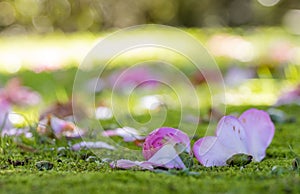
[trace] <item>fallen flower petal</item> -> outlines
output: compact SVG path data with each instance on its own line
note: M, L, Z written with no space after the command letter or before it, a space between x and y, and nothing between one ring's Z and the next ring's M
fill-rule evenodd
M39 124L37 130L40 134L54 134L56 138L66 137L67 138L78 138L82 137L85 133L86 132L82 129L76 126L73 122L64 120L51 115L50 115L46 118L45 118L39 122Z
M99 141L95 142L90 142L82 141L82 142L74 144L71 148L72 150L77 151L81 149L99 149L101 148L106 149L113 150L117 149L115 147L108 144L104 142Z
M124 159L116 161L115 163L111 163L111 168L116 168L129 169L134 167L138 167L144 170L152 170L156 167L161 167L169 169L171 168L182 169L187 168L183 161L179 155L184 152L185 153L190 154L190 142L189 138L186 134L179 130L173 128L163 127L157 129L153 131L147 136L143 145L143 155L146 161L138 161L124 160Z
M217 127L216 136L211 136L205 137L200 139L194 144L193 151L196 157L201 164L208 167L211 166L225 166L227 160L236 154L244 154L251 155L254 161L259 162L265 157L265 153L267 148L270 144L273 138L275 132L275 128L268 114L264 111L259 110L255 109L250 109L246 111L238 118L231 116L226 116L221 119Z
M112 162L110 164L111 168L128 169L135 168L133 167L138 167L142 169L143 170L152 170L154 169L154 165L150 162L145 161L139 162L141 161L134 161L122 159L120 160L116 160L118 161Z
M30 132L29 128L12 128L8 129L3 129L1 133L1 135L2 137L6 135L9 136L18 136L23 135L27 138L30 138L34 135Z
M275 105L280 106L280 105L295 104L299 105L300 103L300 84L298 85L293 89L284 93L280 96L279 97Z
M271 120L269 114L264 111L259 110L255 109L251 109L246 111L239 117L239 121L241 122L244 127L246 133L247 141L247 150L250 155L252 155L254 160L258 162L260 162L265 156L265 152L267 147L270 145L274 135L275 131L275 127Z
M125 142L133 142L137 140L141 140L145 139L145 137L140 135L139 133L136 129L129 127L122 127L124 128L119 128L112 130L107 130L102 132L102 135L106 137L117 136L118 136L122 137Z
M173 145L167 144L164 146L153 155L148 161L156 165L157 166L168 168L172 168L183 169L187 167L185 165L179 156Z
M177 150L178 154L179 154L183 151L190 152L190 140L188 136L184 133L181 131L177 129L165 127L163 127L157 129L153 131L147 136L143 145L143 155L146 160L148 160L159 150L166 144L170 144L174 146L179 144L183 145L184 150Z
M10 80L9 80L5 87L6 88L1 89L0 92L0 96L1 96L6 99L9 103L16 105L25 106L30 105L34 105L38 104L41 100L41 98L39 94L26 87L22 86L21 82L18 78L14 78Z

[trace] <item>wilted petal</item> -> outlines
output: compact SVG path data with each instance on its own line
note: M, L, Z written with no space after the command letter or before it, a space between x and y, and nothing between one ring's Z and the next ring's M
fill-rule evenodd
M267 112L255 109L250 109L246 111L239 117L239 119L244 127L246 133L247 141L247 148L248 152L252 155L254 160L258 162L262 160L265 156L265 153L267 148L270 144L273 138L275 132L275 128Z
M77 151L81 149L99 149L103 148L104 149L115 150L115 147L108 144L104 142L99 141L95 142L88 142L84 141L79 143L74 144L71 148L72 150Z

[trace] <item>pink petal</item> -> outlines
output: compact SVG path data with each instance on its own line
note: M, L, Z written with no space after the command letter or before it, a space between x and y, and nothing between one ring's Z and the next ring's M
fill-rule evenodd
M259 162L265 157L265 153L267 148L270 144L273 138L275 132L275 128L274 125L271 120L269 114L264 111L259 110L255 109L250 109L246 111L239 117L239 119L243 126L244 126L247 138L247 143L248 141L247 147L248 153L253 156L253 159L258 162Z
M115 150L115 147L108 144L104 142L99 141L95 142L88 142L82 141L82 142L74 144L71 148L72 150L77 151L81 149L98 149L102 148L104 149Z
M113 162L109 165L113 168L128 169L130 169L134 167L139 167L144 170L153 170L154 168L153 164L151 162L143 161L142 162L138 161L134 161L122 159L120 160L115 161L117 162Z
M233 150L233 152L240 153L245 153L247 152L246 147L247 143L247 139L246 134L244 128L236 117L232 116L225 116L219 121L216 132L216 136L218 137L218 141L229 150Z
M159 166L167 168L176 168L181 169L186 168L184 164L178 155L178 154L173 145L170 144L166 144L151 157L148 161L149 162L153 163L157 166Z
M102 132L102 135L107 137L114 136L119 136L124 138L122 139L126 142L132 142L137 140L141 140L145 139L145 137L140 135L138 131L136 129L128 127L122 127L124 128L119 128L112 130L107 130Z
M79 128L72 122L57 118L58 117L51 116L50 120L50 124L53 131L53 132L57 138L61 138L63 136L69 138L79 138L83 136L85 132L84 131L84 130Z
M226 165L226 160L230 158L233 155L239 153L247 153L246 147L247 143L246 134L244 129L238 119L232 116L224 116L219 122L217 128L215 137L206 137L199 140L194 144L193 150L195 155L199 162L205 166L222 166Z
M163 127L157 129L153 131L147 136L143 145L143 154L144 158L148 160L149 159L159 150L166 144L170 144L174 146L177 144L181 144L184 145L187 152L190 152L190 141L188 136L183 132L177 129L167 127Z
M203 165L207 167L214 166L225 166L226 164L226 160L230 158L232 155L236 154L236 151L228 149L223 145L221 143L218 139L217 137L209 136L208 136L198 140L194 145L193 148L193 152L198 161Z

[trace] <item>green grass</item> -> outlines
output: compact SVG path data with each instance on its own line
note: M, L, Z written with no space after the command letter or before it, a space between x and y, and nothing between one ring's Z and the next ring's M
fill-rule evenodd
M163 172L159 171L155 172L131 170L121 170L111 169L107 163L101 161L101 156L95 161L89 161L86 159L94 153L90 151L78 151L80 152L67 151L64 153L57 151L57 147L64 145L68 142L62 140L53 145L53 141L44 141L41 137L36 139L37 144L32 144L37 150L37 152L28 152L21 149L17 146L15 142L8 138L1 138L0 173L0 192L5 193L104 193L198 193L202 192L207 193L300 193L300 182L299 171L292 171L292 161L295 156L291 153L290 146L293 147L294 152L300 154L300 132L298 127L300 123L299 118L293 123L276 124L276 133L273 141L267 152L267 157L260 163L251 163L243 168L239 167L220 167L206 168L198 164L194 165L189 171L198 172L194 175L188 175L182 171L174 172ZM39 171L35 166L36 162L44 160L54 163L53 169L49 170ZM289 115L295 116L300 110L300 108L295 106L281 107L281 109L286 111ZM228 113L236 112L240 113L249 107L228 107ZM24 166L15 166L9 163L8 159L15 161L24 161ZM198 135L202 135L206 126L205 123L199 127ZM273 166L277 166L277 170L272 170ZM174 117L175 124L178 118ZM169 120L172 120L172 116L169 116Z

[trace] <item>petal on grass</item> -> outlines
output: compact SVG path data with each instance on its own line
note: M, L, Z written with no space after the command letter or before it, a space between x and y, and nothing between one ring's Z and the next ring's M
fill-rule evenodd
M167 168L174 168L181 169L186 168L183 162L176 151L173 145L169 144L166 144L151 157L148 161L149 162L153 163L157 166L159 166Z
M83 136L84 134L84 130L79 128L72 122L57 118L58 117L51 116L50 119L50 124L53 131L53 132L57 138L62 138L60 137L64 136L68 138L79 138Z
M108 144L104 142L99 141L95 142L90 142L82 141L82 142L74 144L71 148L72 150L77 151L81 149L103 149L101 148L106 149L113 150L117 149L115 147Z
M188 136L183 132L177 129L167 127L163 127L157 129L153 131L147 136L143 145L143 155L146 160L148 160L159 150L166 144L170 144L174 146L177 144L182 144L187 152L190 152L190 140Z
M118 136L122 137L125 142L132 142L137 140L141 140L145 139L145 137L140 135L138 131L136 129L129 127L122 127L124 128L119 128L112 130L107 130L102 132L102 135L106 137L114 136Z
M269 146L273 138L275 132L275 128L273 123L270 118L270 117L267 112L260 110L254 109L250 109L246 111L239 117L240 122L241 122L245 129L246 134L248 143L247 142L247 147L248 153L250 153L255 161L260 162L265 156L267 147Z
M216 134L215 134L218 139L219 142L228 149L240 153L246 153L247 151L246 147L247 143L247 139L246 134L244 128L237 118L233 116L224 116L219 122L217 127Z
M135 168L133 167L138 167L142 169L143 170L153 170L154 168L153 164L151 162L143 161L134 161L122 159L120 160L118 160L114 162L110 163L111 168L128 169Z
M198 161L203 165L207 167L214 166L225 166L226 164L226 160L236 153L235 152L234 150L225 149L227 148L219 142L217 137L212 136L208 136L200 139L194 144L193 149L194 154Z

